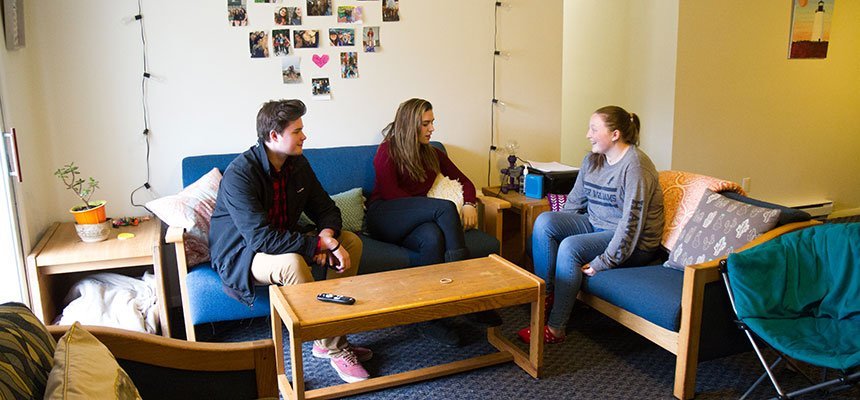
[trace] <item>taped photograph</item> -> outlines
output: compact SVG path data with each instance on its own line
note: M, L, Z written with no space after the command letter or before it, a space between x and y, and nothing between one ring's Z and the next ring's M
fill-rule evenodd
M293 30L293 48L297 49L302 48L315 48L319 47L319 30Z
M284 84L294 84L302 82L301 73L301 68L300 66L301 58L297 56L287 56L282 59L282 75Z

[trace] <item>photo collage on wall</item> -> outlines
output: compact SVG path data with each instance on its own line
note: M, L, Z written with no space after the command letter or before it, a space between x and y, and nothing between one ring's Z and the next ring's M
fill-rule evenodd
M335 0L227 0L227 18L229 27L248 27L250 59L280 58L282 80L284 84L308 84L303 78L302 54L313 63L305 66L304 72L312 74L310 85L311 98L317 100L331 100L331 78L325 75L324 68L331 58L339 57L340 79L359 79L359 52L374 53L381 51L381 26L377 25L366 25L369 16L379 18L378 11L366 15L367 4L377 2L384 23L400 21L399 0L363 0L343 1L350 4L333 4ZM321 21L331 21L331 26L326 29L317 28ZM335 54L327 54L324 48L339 49Z

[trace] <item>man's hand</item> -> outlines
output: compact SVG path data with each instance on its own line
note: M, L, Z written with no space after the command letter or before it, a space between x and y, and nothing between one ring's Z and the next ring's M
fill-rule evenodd
M325 265L327 260L326 261L327 249L332 248L337 245L326 246L323 238L325 237L334 239L334 232L331 228L326 228L318 233L318 237L320 237L323 245L321 249L319 254L315 255L313 259L314 263L318 265Z
M462 207L463 226L465 230L471 229L477 226L478 219L477 214L477 210L475 206L470 204L467 204Z
M327 234L323 235L325 231L332 231L329 229L324 229L320 234L322 249L321 253L314 257L314 261L324 266L326 262L325 256L329 253L336 258L339 263L338 272L342 272L351 267L349 255L345 248L333 237ZM336 249L333 251L330 249ZM322 261L320 262L320 257Z
M593 277L597 272L597 271L590 267L590 264L586 264L581 267L582 272L586 275L590 277Z

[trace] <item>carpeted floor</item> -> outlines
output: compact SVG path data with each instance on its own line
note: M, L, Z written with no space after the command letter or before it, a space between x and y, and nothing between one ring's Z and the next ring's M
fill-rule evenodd
M675 356L593 310L584 307L575 309L566 342L547 346L544 359L545 373L542 379L534 380L512 362L418 383L351 397L355 399L563 399L672 399ZM463 322L462 328L470 337L465 346L455 349L444 348L417 335L409 325L351 335L350 342L374 349L374 358L364 365L373 376L386 375L458 360L495 351L488 343L482 330ZM753 353L749 352L700 364L697 376L697 399L717 399L738 398L763 371ZM198 327L200 341L240 341L271 337L269 322L266 318ZM311 343L304 343L305 381L308 390L342 383L326 361L313 358L310 351ZM500 310L504 320L503 331L511 338L515 338L515 331L528 323L528 311L523 306ZM836 393L812 393L803 399L860 399L860 389L854 388ZM804 381L799 374L779 368L786 389L791 390L804 386ZM751 398L771 398L776 394L768 382L762 382ZM289 355L285 363L289 368Z

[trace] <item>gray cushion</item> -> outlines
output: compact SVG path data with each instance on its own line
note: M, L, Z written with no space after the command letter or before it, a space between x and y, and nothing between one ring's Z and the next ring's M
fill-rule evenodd
M706 190L693 215L683 229L679 239L664 265L671 268L683 270L685 266L708 261L729 254L759 235L771 229L776 225L781 211L777 209L759 207L730 199L722 195Z
M44 397L48 375L53 365L53 357L56 343L45 327L27 307L19 303L5 303L0 306L0 399L40 399Z

